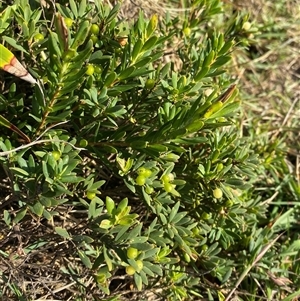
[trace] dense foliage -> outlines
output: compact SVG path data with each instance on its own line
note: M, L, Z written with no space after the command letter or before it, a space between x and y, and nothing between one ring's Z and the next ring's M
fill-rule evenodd
M251 32L247 16L224 17L219 1L197 0L186 13L184 20L166 15L163 19L154 14L149 20L140 15L136 21L118 19L119 4L112 8L101 1L63 1L39 3L20 0L9 6L2 4L0 30L2 43L16 55L40 84L32 85L1 71L0 114L22 131L31 141L24 141L6 126L0 129L1 228L3 249L1 254L2 297L11 296L17 300L35 300L47 295L64 300L152 300L230 300L238 287L239 300L253 300L251 294L262 295L256 283L266 283L268 298L278 286L276 277L289 277L295 288L299 287L299 262L295 261L299 251L299 241L293 230L298 212L293 209L271 207L268 200L273 193L274 181L265 185L264 179L271 173L275 180L289 183L278 193L284 193L291 200L299 198L299 189L284 160L284 144L280 141L256 140L256 133L251 129L242 129L240 118L240 99L234 76L228 72L232 52L248 46ZM287 226L290 230L291 244L286 237ZM166 53L177 55L168 62Z

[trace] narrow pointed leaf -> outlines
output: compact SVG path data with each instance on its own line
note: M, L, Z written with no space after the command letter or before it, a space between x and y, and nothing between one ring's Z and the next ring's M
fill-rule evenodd
M7 119L0 115L0 125L4 126L10 129L16 133L26 141L26 142L30 142L31 141L29 137L14 125L7 120Z
M33 84L36 84L36 81L31 75L21 64L13 54L12 52L7 49L7 48L0 44L0 68L20 78Z

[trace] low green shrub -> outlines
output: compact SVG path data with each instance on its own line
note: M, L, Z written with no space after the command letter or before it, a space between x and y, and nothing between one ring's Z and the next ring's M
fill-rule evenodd
M259 223L266 218L267 208L256 195L254 186L264 174L268 160L253 146L253 138L242 134L239 121L240 103L237 86L226 68L236 47L247 45L246 17L235 16L224 22L222 30L214 25L214 18L222 14L221 4L217 1L197 1L186 14L184 22L178 18L152 16L148 21L141 12L135 23L118 19L119 4L112 8L101 1L74 1L46 2L39 5L20 0L11 6L2 6L0 33L5 46L26 63L27 68L41 84L33 86L7 73L1 73L3 83L1 89L0 114L28 136L31 142L24 143L19 136L8 128L2 127L0 138L0 159L4 196L2 203L3 234L19 227L21 253L12 258L8 249L1 252L1 257L7 261L25 260L27 281L38 281L32 275L45 275L66 285L71 278L74 282L72 292L65 289L52 293L64 300L121 300L125 299L150 300L154 295L161 300L223 300L236 283L239 275L253 267L264 246L267 251L258 269L269 271L266 263L276 256L276 250L272 248L276 236L268 222L260 227ZM20 296L36 299L49 293L40 283L39 290L29 284L22 290L17 280L10 289ZM166 62L166 51L178 54L177 61ZM18 268L14 273L14 279L18 279L22 273ZM3 279L7 279L10 272L2 272ZM250 275L242 284L253 279Z

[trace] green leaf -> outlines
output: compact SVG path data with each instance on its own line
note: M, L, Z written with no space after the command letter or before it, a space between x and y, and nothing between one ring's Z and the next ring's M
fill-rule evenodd
M27 212L27 208L25 207L23 208L18 212L13 220L14 225L15 224L18 224L25 216Z
M7 226L9 226L11 222L11 217L8 211L6 210L4 210L3 215L4 222L5 222Z
M103 250L104 258L107 265L109 271L112 271L113 267L113 266L112 262L107 253L107 249L104 245Z
M145 272L144 273L144 268L143 266L143 270L140 271L139 274L141 276L143 284L148 285L148 278Z
M111 72L106 78L104 82L104 86L106 87L110 87L113 83L117 77L117 74L115 72Z
M120 218L118 223L121 225L128 226L129 226L133 224L134 220L134 218L133 217L125 216L126 217L122 217L121 220Z
M109 23L116 17L121 6L121 4L119 3L117 3L110 12L106 20L107 23Z
M219 52L218 51L218 56L224 55L225 54L231 49L234 44L234 41L232 40L227 42L226 42Z
M226 179L225 183L230 186L232 186L234 188L239 188L239 186L243 186L245 184L243 180L236 178L228 178L230 179Z
M240 106L240 102L239 101L235 101L235 102L224 105L220 110L215 113L213 113L210 117L210 119L213 119L222 117L230 114L237 110Z
M109 197L107 195L106 200L106 208L108 213L111 214L112 214L112 213L115 208L115 204L113 200Z
M108 220L109 219L105 219L103 220L102 220L99 226L99 227L103 229L107 229L111 228L113 224L112 221Z
M104 262L104 254L102 253L95 259L92 269L95 270Z
M173 223L172 222L177 213L180 206L180 202L177 202L173 207L171 210L170 214L169 215L169 223Z
M152 277L156 276L155 275L148 267L144 266L143 269L144 272L148 275ZM143 283L145 283L144 280Z
M146 76L148 74L153 72L153 70L148 70L148 68L143 66L146 65L145 64L144 61L142 61L137 63L133 66L137 69L135 70L131 73L131 77ZM142 66L138 66L141 65L142 65Z
M126 198L122 199L122 201L118 204L117 208L118 212L121 212L127 208L128 204L128 200L129 199Z
M12 167L9 169L16 172L14 174L21 177L27 176L28 178L29 174L26 170L25 170L21 168L16 167Z
M2 36L3 40L4 40L14 48L27 54L29 54L21 45L17 44L17 43L13 38L6 36Z
M191 133L198 132L202 127L203 129L204 124L205 123L201 120L197 120L191 123L186 127L189 133Z
M131 58L133 62L135 61L141 51L143 44L141 39L138 39L133 48L131 56L133 57Z
M79 28L76 33L75 37L72 44L70 48L76 50L77 50L78 47L84 43L89 33L90 25L91 27L90 21L86 20L80 23Z
M160 152L164 152L168 151L168 147L161 144L150 144L152 145L148 145L147 148Z
M77 19L78 17L78 13L77 6L74 0L69 0L70 6L71 9L73 13L75 18Z
M93 184L88 186L88 189L91 190L96 190L98 189L105 184L105 181L103 180L95 182Z
M52 182L52 179L51 181L48 171L47 164L44 160L42 163L42 167L43 173L47 181Z
M57 65L61 64L60 63L60 59L62 55L61 50L59 46L57 34L51 31L49 31L48 45L51 55L52 60L56 62Z
M85 47L86 48L77 54L79 55L75 55L73 59L72 57L70 60L70 62L83 64L90 56L92 52L93 48L93 44L92 40L89 40L86 45ZM85 68L84 71L85 72L86 72ZM74 66L73 66L74 68L76 67Z
M142 244L148 241L148 237L140 236L138 237L134 237L136 238L131 239L131 244L135 245L138 244L140 245L141 244L145 245L141 248L141 250L145 250L145 246L146 245ZM146 246L146 250L148 250L150 246L147 243Z
M42 216L43 215L44 207L40 202L36 202L31 208L31 209L33 212L34 213L39 216Z
M141 51L145 51L144 52L149 50L153 48L156 44L157 40L158 42L158 38L157 36L153 36L147 40L143 46L141 50Z
M40 200L39 200L42 205L46 207L50 207L52 203L50 198L46 197L40 197Z
M141 276L136 273L134 275L134 280L138 291L141 291L142 290L143 284Z
M209 67L212 69L218 68L224 65L231 60L231 57L229 56L221 56L217 58L217 60Z
M176 224L180 222L187 214L187 212L180 212L178 213L174 216L175 217L171 219L173 220L169 222L172 222L174 224Z
M215 51L213 50L211 50L207 56L205 58L202 65L202 68L205 68L210 66L215 57Z
M94 242L94 239L86 235L75 235L71 238L75 241L78 242L84 242L88 244L92 244L90 243Z
M90 203L89 206L88 214L88 218L95 218L97 216L96 209L96 203L95 198L93 198Z
M224 275L222 279L222 283L228 282L226 281L231 277L232 273L232 268L229 268L225 275Z
M78 254L81 260L86 267L90 269L92 268L92 264L88 256L82 251L78 251Z
M154 258L157 254L159 250L159 248L152 248L149 250L145 251L143 255L144 255L143 258L143 259L150 258ZM144 265L146 265L146 261L144 261Z
M55 228L55 232L64 238L71 238L71 237L65 228L59 227L55 227L54 230Z
M210 69L210 67L202 67L200 71L198 72L194 78L195 81L197 82L201 80L208 72Z
M129 78L132 73L133 73L136 68L137 67L131 66L121 72L119 76L118 77L119 80L121 80Z
M151 271L157 275L162 276L163 276L163 271L159 265L155 265L149 262L147 262L145 261L144 263L146 267L148 267Z
M18 5L12 5L7 7L1 12L0 27L0 33L4 32L10 24L10 20L12 17L14 11L16 10L17 6Z
M78 14L80 17L84 16L86 10L88 6L87 5L87 1L85 0L81 0L79 5Z

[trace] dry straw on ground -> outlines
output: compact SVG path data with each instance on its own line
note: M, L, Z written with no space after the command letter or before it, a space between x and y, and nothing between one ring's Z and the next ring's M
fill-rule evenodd
M244 119L246 127L250 119L256 114L259 123L258 130L268 129L268 134L271 142L283 137L288 147L290 169L295 175L300 186L300 130L299 126L300 112L300 91L299 87L300 73L300 4L298 0L282 1L262 1L258 0L244 1L236 0L233 4L237 10L249 12L250 20L254 26L258 25L258 33L254 35L253 42L249 49L249 52L237 52L233 54L235 68L234 73L239 75L239 86L242 93L243 100L246 107ZM250 117L246 112L251 112Z

